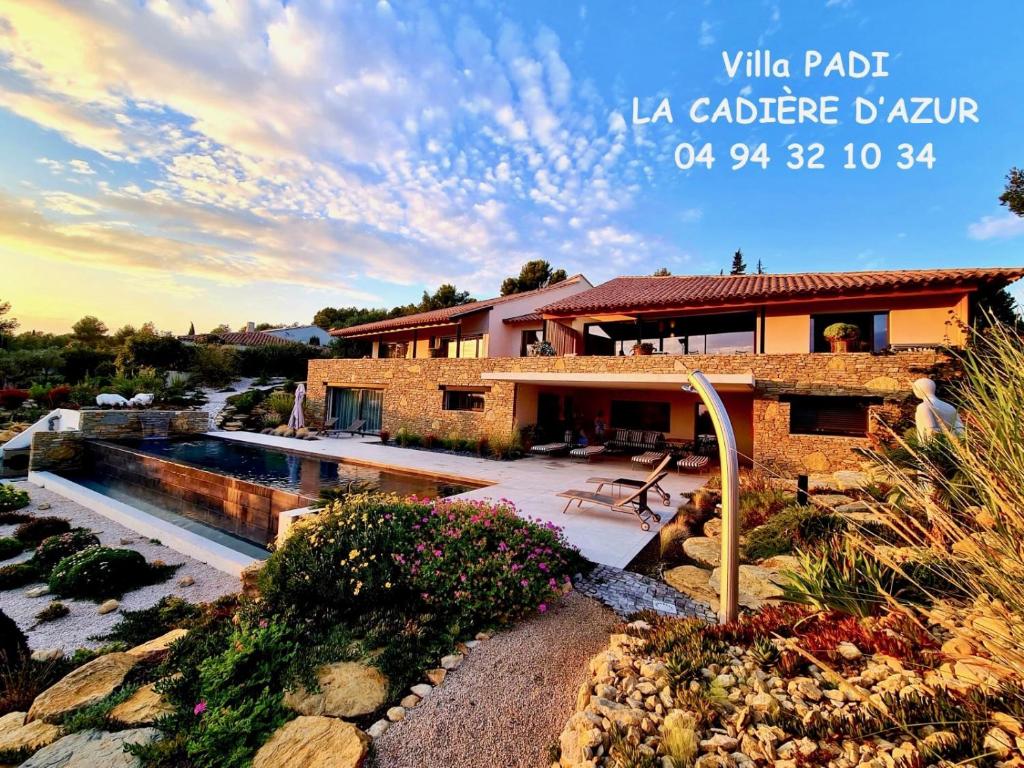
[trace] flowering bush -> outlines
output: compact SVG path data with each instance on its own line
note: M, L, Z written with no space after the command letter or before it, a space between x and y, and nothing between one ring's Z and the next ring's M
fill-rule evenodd
M4 512L16 510L24 507L28 505L30 501L28 493L13 486L13 485L0 483L0 512ZM11 520L6 520L3 522L14 522Z
M63 534L71 529L70 523L66 519L55 517L38 517L30 520L18 526L14 532L14 537L26 544L37 545L43 540L52 536Z
M53 593L62 596L90 598L96 600L120 596L139 587L166 580L178 566L157 565L148 563L140 553L132 550L94 546L80 551L61 560L53 569L49 578L49 586Z
M0 407L9 410L16 410L26 401L31 397L29 391L22 389L10 388L0 389Z
M92 532L84 528L75 528L65 533L50 536L42 541L36 549L32 561L41 574L49 574L61 560L86 548L99 545L100 541Z

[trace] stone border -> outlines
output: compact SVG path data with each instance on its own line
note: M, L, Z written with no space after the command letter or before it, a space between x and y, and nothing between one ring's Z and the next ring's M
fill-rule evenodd
M713 622L718 620L709 605L695 600L660 581L640 574L598 564L589 574L576 582L575 586L581 593L598 600L624 618L643 610L652 610L663 615L701 618Z

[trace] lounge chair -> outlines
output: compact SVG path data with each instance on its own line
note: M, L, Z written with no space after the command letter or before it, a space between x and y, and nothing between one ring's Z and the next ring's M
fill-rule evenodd
M336 419L329 419L325 424L324 428L319 434L330 437L337 437L344 433L348 433L350 437L355 436L356 432L361 434L366 421L362 419L355 419L348 427L341 429L334 429L333 426L336 422Z
M680 457L677 461L676 465L677 473L679 473L683 470L695 470L700 472L709 465L710 461L709 456L690 453Z
M668 472L661 472L642 485L631 494L619 496L574 489L559 493L558 496L569 499L563 510L563 514L567 512L573 501L577 502L578 507L585 502L607 507L613 511L636 516L640 521L640 526L643 531L650 530L650 520L661 522L661 517L650 508L647 502L647 493L666 476Z
M588 445L575 448L569 451L570 458L581 459L588 462L593 458L606 452L606 447L602 445Z
M570 444L563 442L554 442L552 443L546 443L532 446L530 449L530 453L541 455L554 455L567 450L570 448Z
M672 458L670 454L661 454L659 464L643 479L594 477L588 478L587 482L599 484L595 492L601 493L605 485L613 485L613 492L617 492L616 486L631 488L640 488L659 475L663 476L667 475L666 468ZM669 505L671 496L657 482L649 488L660 496L664 505Z

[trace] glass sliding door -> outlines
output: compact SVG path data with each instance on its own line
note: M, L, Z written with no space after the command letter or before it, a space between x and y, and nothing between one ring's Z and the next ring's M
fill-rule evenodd
M383 391L374 389L330 387L329 392L329 418L335 418L335 428L343 429L357 420L364 420L363 432L380 432L382 420L382 411Z

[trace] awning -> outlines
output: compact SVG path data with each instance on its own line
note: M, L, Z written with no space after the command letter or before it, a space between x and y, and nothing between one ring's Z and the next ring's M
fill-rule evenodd
M688 383L688 375L684 373L580 373L554 372L486 372L481 374L481 379L489 381L505 381L523 384L570 386L575 387L664 390L678 391ZM755 380L752 372L732 374L705 374L718 391L754 391Z

